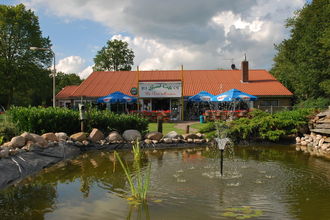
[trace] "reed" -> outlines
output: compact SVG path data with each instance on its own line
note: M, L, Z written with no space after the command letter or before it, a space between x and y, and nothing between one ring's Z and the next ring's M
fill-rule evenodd
M133 167L136 174L133 178L132 172L127 164L125 165L122 160L119 154L115 151L114 153L121 166L124 171L127 181L128 181L133 199L144 202L147 198L147 193L149 188L150 182L151 165L152 164L148 163L148 167L144 175L143 171L142 173L141 166L141 151L140 146L138 142L137 142L133 144L134 162Z

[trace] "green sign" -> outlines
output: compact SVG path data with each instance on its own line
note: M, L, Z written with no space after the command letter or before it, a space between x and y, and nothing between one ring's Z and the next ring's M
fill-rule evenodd
M138 93L138 89L136 87L132 87L130 91L131 95L137 95Z

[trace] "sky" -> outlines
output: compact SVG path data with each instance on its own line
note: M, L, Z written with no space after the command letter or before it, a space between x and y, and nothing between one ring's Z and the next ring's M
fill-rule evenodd
M105 46L107 41L113 39L126 40L135 55L133 70L138 66L140 70L171 70L180 69L182 64L185 69L230 69L232 61L239 67L245 53L252 69L265 69L269 70L272 66L275 53L274 46L289 37L289 30L285 28L286 19L293 16L295 11L301 9L307 0L165 0L27 0L0 0L1 4L12 5L23 3L38 16L41 29L43 36L51 39L56 57L56 70L68 73L76 73L84 79L92 72L93 60L98 50Z

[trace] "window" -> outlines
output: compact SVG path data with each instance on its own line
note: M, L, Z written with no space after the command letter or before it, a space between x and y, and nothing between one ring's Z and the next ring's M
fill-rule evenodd
M260 106L279 106L279 104L278 100L264 100L260 101Z

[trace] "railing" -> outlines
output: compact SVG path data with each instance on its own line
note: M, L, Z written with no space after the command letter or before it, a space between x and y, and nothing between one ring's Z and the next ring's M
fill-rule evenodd
M170 110L162 111L137 111L136 110L129 112L132 114L138 114L142 116L152 122L156 122L158 117L162 118L162 120L166 122L170 120L171 114L172 112Z
M228 110L206 110L204 114L203 115L205 119L205 121L223 120L226 120L230 118L236 118L245 117L247 116L248 110L238 110L232 111Z
M292 110L293 107L291 106L257 106L257 108L266 112L268 112L272 114L283 110Z

